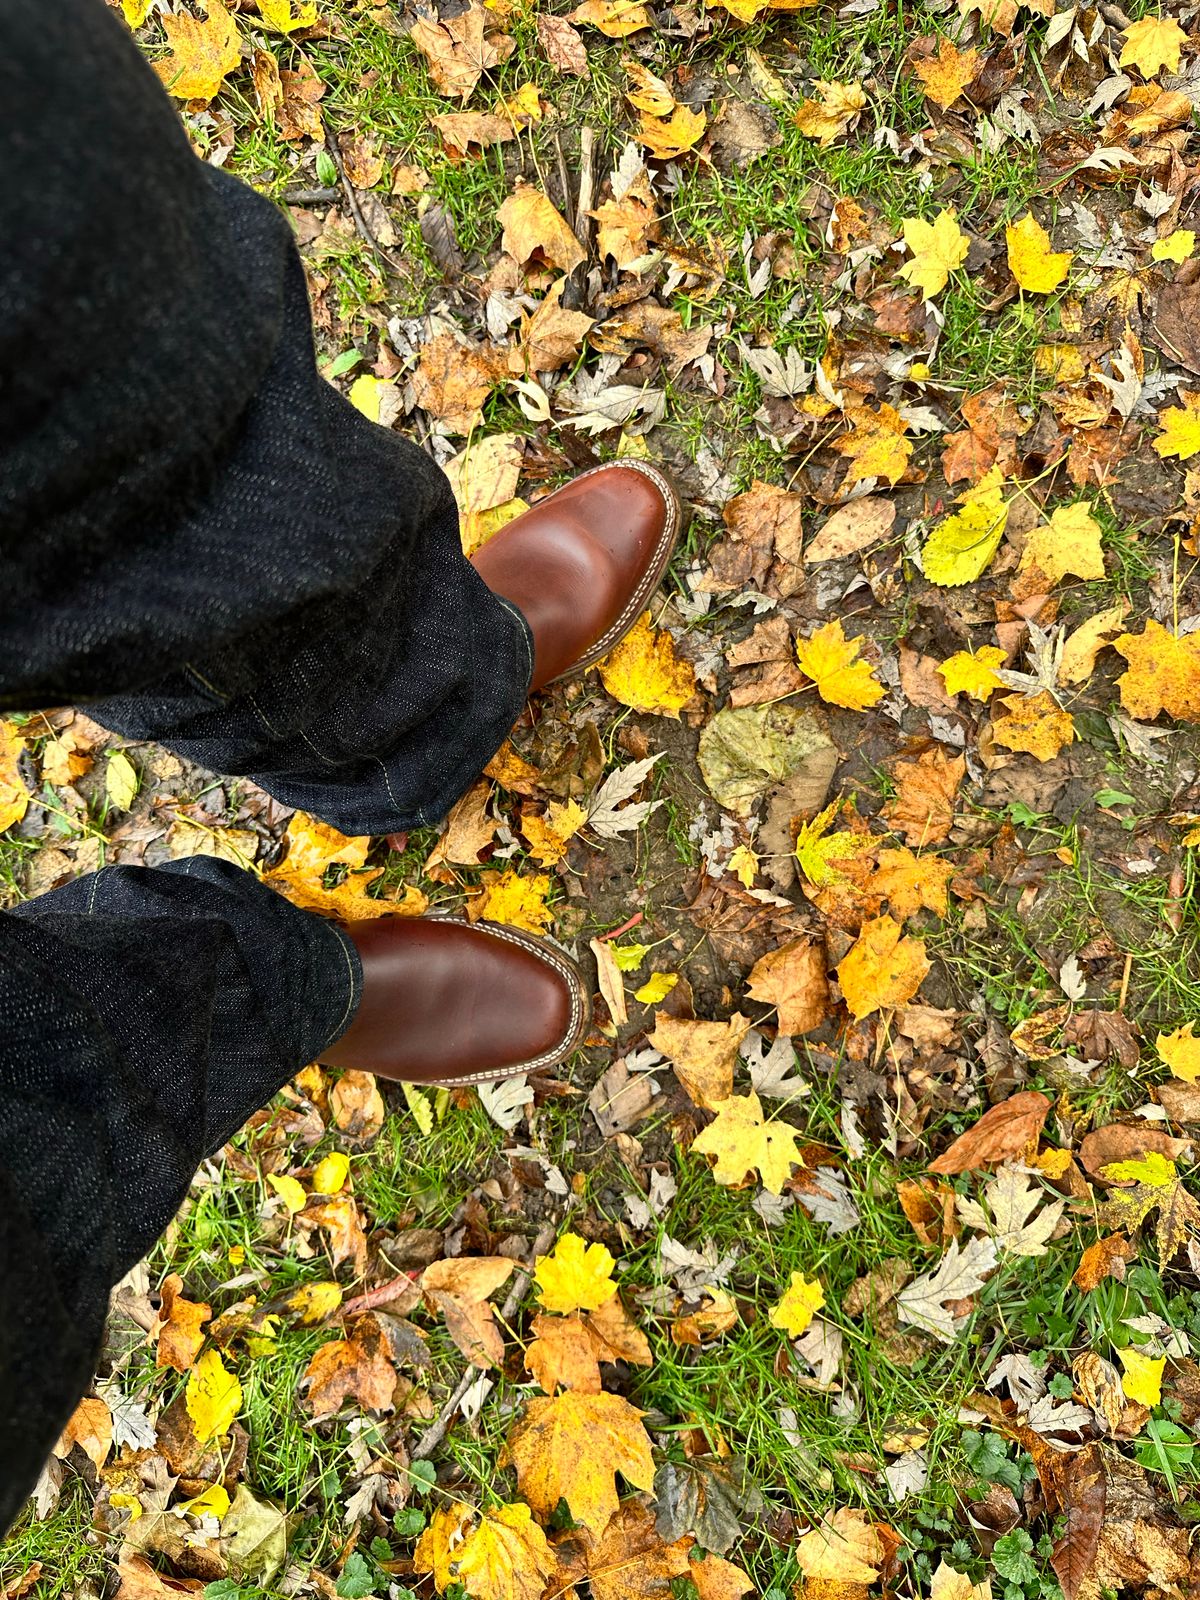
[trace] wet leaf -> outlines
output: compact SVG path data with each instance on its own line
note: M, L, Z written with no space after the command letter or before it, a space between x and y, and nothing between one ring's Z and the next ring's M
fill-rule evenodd
M690 663L678 657L669 632L653 629L647 612L622 640L597 666L606 691L621 703L637 710L676 718L695 692L695 675Z
M599 1539L619 1507L615 1479L618 1472L632 1488L649 1490L655 1480L650 1441L641 1420L642 1414L618 1394L581 1394L568 1391L550 1398L532 1398L506 1442L501 1463L515 1466L519 1491L537 1515L546 1518L556 1512L560 1499L565 1500L574 1518Z
M974 49L961 51L944 35L939 38L937 55L919 58L914 61L914 70L924 86L926 96L945 111L959 99L965 89L979 74L983 65L983 57Z
M884 915L865 922L858 939L836 969L845 1002L852 1016L858 1020L878 1010L905 1004L916 994L930 968L923 941L903 934L901 926L890 916Z
M594 1342L579 1317L560 1317L536 1315L531 1324L532 1337L525 1351L525 1366L539 1386L550 1396L559 1388L592 1394L601 1393L601 1377Z
M189 1301L182 1296L183 1281L177 1274L171 1274L163 1282L161 1292L162 1302L158 1319L160 1323L156 1348L156 1366L170 1367L182 1374L192 1367L204 1342L203 1326L212 1316L211 1306L207 1303Z
M1020 1092L993 1106L969 1129L953 1141L946 1151L929 1165L929 1170L945 1176L1018 1159L1027 1147L1037 1140L1050 1109L1050 1101L1041 1092L1029 1090Z
M993 722L993 732L996 743L1008 749L1030 753L1040 761L1052 760L1076 738L1072 717L1060 707L1048 691L1042 690L1033 695L1009 695L1001 698L999 704L1003 711Z
M1065 281L1073 258L1071 252L1054 252L1051 247L1049 235L1030 212L1005 229L1009 268L1021 289L1036 293L1051 293Z
M1123 44L1119 61L1122 67L1133 64L1146 79L1153 78L1164 66L1171 74L1179 71L1181 46L1187 41L1187 35L1173 18L1148 16L1127 26L1122 33Z
M185 1392L186 1408L193 1425L197 1441L201 1444L227 1434L241 1408L243 1397L242 1387L236 1376L226 1368L218 1351L210 1350L203 1354L191 1369Z
M826 756L835 761L837 752L815 713L792 705L769 705L720 710L712 717L700 734L698 761L705 782L717 803L740 817L747 815L757 799L771 786L796 773L809 758Z
M751 1025L749 1019L738 1014L725 1023L676 1018L661 1010L656 1014L654 1031L647 1042L671 1061L675 1074L694 1104L712 1110L732 1094L734 1068L740 1047Z
M819 1025L829 1012L831 1006L823 945L811 940L799 939L782 946L759 959L749 975L747 993L753 999L776 1008L778 1029L781 1034L790 1037L806 1034Z
M946 287L950 273L962 266L966 259L970 244L969 238L959 228L954 210L942 209L931 224L919 218L905 218L902 224L904 240L913 259L900 269L900 276L921 290L925 301L932 299Z
M771 1308L768 1319L771 1325L783 1331L791 1338L797 1338L807 1330L816 1312L826 1304L823 1289L818 1279L810 1279L801 1272L793 1272L787 1289L778 1304Z
M1139 635L1124 633L1113 641L1113 647L1128 661L1128 668L1117 681L1123 707L1133 717L1149 721L1164 711L1170 716L1187 720L1200 720L1200 633L1177 636L1150 617Z
M553 921L553 913L546 903L552 880L545 874L520 875L515 869L507 869L502 873L484 873L480 877L481 892L469 902L468 909L472 921L483 919L496 923L515 926L536 934L544 932Z

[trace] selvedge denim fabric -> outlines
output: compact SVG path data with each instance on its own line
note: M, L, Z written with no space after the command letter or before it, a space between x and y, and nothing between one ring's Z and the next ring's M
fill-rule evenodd
M492 596L460 553L453 500L444 476L419 448L359 416L316 372L302 268L285 218L251 190L196 160L162 90L105 0L0 1L0 569L0 710L26 710L74 701L114 729L159 740L216 771L253 774L270 792L356 835L438 820L484 765L518 716L530 678L531 646L525 619ZM161 871L109 868L0 916L0 1530L12 1520L94 1368L109 1288L150 1246L183 1198L196 1165L350 1023L362 975L342 934L226 864L196 857Z

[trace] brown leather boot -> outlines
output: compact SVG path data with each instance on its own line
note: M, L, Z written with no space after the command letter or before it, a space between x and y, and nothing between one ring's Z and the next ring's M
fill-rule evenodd
M589 1024L589 995L577 966L548 942L514 928L482 922L473 925L449 919L392 917L344 924L362 960L364 981L360 1004L350 1028L319 1058L327 1065L368 1071L395 1080L448 1086L479 1083L555 1066L581 1045Z
M604 657L635 624L662 578L677 540L680 521L679 502L667 476L645 462L629 460L605 464L582 474L509 523L470 558L492 591L516 605L530 623L535 651L532 690L587 667Z

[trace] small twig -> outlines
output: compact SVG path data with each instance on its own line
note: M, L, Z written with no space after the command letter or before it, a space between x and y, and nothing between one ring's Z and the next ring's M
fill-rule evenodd
M402 275L403 268L379 243L371 231L364 217L355 191L346 174L339 146L335 135L329 131L326 138L326 149L334 163L358 233L376 255L396 273Z
M339 191L331 187L315 187L313 188L296 188L285 190L283 197L284 203L301 206L318 206L332 204L338 199Z
M591 245L595 221L587 214L593 209L595 197L595 132L590 126L586 125L581 129L580 150L580 175L576 211L575 231L585 249L591 254Z
M1132 952L1127 952L1125 961L1117 1010L1123 1013L1127 996L1130 980L1133 957Z
M468 1366L438 1416L410 1451L410 1460L426 1459L442 1441L464 1395L481 1375L478 1369ZM548 1223L540 1230L535 1239L526 1266L519 1269L499 1314L502 1321L507 1322L511 1320L528 1286L532 1269L539 1257L547 1253L556 1233L556 1226Z

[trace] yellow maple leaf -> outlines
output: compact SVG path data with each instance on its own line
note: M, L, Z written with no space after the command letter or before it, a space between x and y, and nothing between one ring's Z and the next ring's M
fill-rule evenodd
M517 1503L501 1506L486 1513L450 1554L454 1577L473 1600L541 1600L549 1579L559 1565L542 1529L534 1522L528 1506Z
M574 1518L599 1539L619 1506L614 1475L619 1472L631 1487L650 1491L655 1474L650 1440L641 1421L643 1414L618 1394L567 1391L550 1398L534 1397L506 1442L500 1465L515 1465L519 1492L538 1515L548 1519L564 1499Z
M585 259L585 253L577 238L547 195L530 184L520 183L497 210L497 217L503 228L501 249L522 265L536 254L563 273L569 273Z
M924 907L942 918L948 913L947 886L956 869L952 862L933 855L918 856L906 848L887 848L879 850L877 866L870 880L870 891L888 900L892 916L902 922Z
M370 374L361 374L352 383L347 394L348 401L371 422L381 423L385 395L395 393L395 387L393 383L380 379Z
M454 1561L455 1553L461 1546L464 1531L471 1518L471 1510L462 1504L435 1508L414 1550L414 1567L417 1572L432 1575L436 1590L442 1595L455 1580Z
M1169 408L1159 415L1164 430L1153 442L1153 448L1163 458L1174 457L1185 461L1200 451L1200 391L1179 390L1184 406Z
M635 710L678 718L679 712L695 692L696 682L692 665L678 657L670 633L652 628L648 611L609 654L599 663L597 669L606 690L617 700Z
M850 458L850 466L846 475L847 484L869 477L883 478L893 484L902 477L912 452L912 444L904 435L906 424L896 409L882 401L877 413L862 407L846 414L852 425L852 431L834 442L832 449Z
M1151 258L1155 261L1165 261L1178 264L1189 258L1195 250L1196 234L1192 229L1176 229L1168 236L1156 240L1151 249Z
M744 24L751 22L766 6L768 0L705 0L710 7L715 4Z
M1008 749L1030 753L1043 762L1053 759L1062 749L1074 741L1075 731L1072 717L1060 707L1048 691L1041 690L1034 694L1017 694L1003 697L1000 704L1006 711L993 722L993 735L996 743Z
M553 913L545 902L552 883L547 874L522 876L513 868L498 874L483 874L483 891L469 902L469 914L472 921L483 919L524 929L535 934L543 932L553 920Z
M312 1174L312 1186L315 1193L328 1195L337 1193L344 1188L348 1178L350 1169L349 1159L342 1151L328 1153L317 1165Z
M844 881L846 876L839 868L839 863L849 861L869 851L875 843L870 836L845 830L830 834L826 830L843 805L839 799L801 827L797 836L795 853L805 880L815 888L821 888Z
M789 1285L779 1302L769 1313L769 1323L794 1338L800 1337L809 1326L816 1311L826 1304L822 1287L818 1279L809 1279L802 1272L794 1271L791 1275Z
M544 815L522 815L521 830L530 845L530 852L536 861L545 866L555 865L565 856L571 840L587 819L587 812L574 799L563 802L552 802Z
M173 53L165 60L155 63L155 70L169 93L182 100L211 100L219 91L226 77L240 62L239 38L235 21L219 0L206 0L206 19L200 20L183 11L162 14L161 21Z
M1008 506L1002 494L1000 473L994 468L959 498L960 509L947 517L931 532L920 554L925 577L940 586L951 587L974 581L988 566L996 553L1007 521Z
M742 1185L756 1168L765 1188L773 1194L780 1195L794 1165L804 1165L797 1147L797 1130L780 1120L764 1121L759 1096L752 1091L745 1096L734 1095L714 1106L715 1120L693 1140L692 1151L714 1157L713 1176L717 1183L726 1186Z
M814 85L818 98L812 99L803 98L794 115L794 123L804 136L816 139L822 147L828 146L855 123L867 103L862 84L841 82L836 80L815 80Z
M1123 708L1133 717L1149 721L1163 712L1180 720L1200 720L1200 632L1177 637L1161 624L1149 618L1141 635L1123 634L1113 641L1113 646L1130 664L1118 680Z
M1194 1022L1190 1021L1169 1034L1160 1033L1156 1039L1156 1048L1160 1059L1177 1079L1188 1082L1200 1081L1200 1040L1194 1036Z
M751 888L759 869L759 858L749 846L740 843L731 853L728 864L728 868L746 888Z
M1020 563L1021 572L1035 567L1053 584L1068 574L1089 580L1102 579L1106 573L1101 544L1101 529L1086 501L1080 501L1070 505L1056 507L1047 523L1034 529L1028 537Z
M801 669L813 682L820 697L828 703L853 710L865 710L876 704L884 696L884 689L876 679L868 662L857 658L863 641L859 638L847 640L840 618L836 618L805 638L798 638L795 647L797 660Z
M669 118L656 117L643 112L640 117L637 133L638 140L656 159L670 160L693 149L706 128L706 115L683 105L677 105Z
M428 900L419 890L409 887L400 900L374 898L365 892L381 874L366 875L362 870L372 841L368 838L349 838L327 824L298 811L290 818L286 832L287 852L285 859L268 873L263 881L302 908L346 920L364 920L390 913L418 915L427 910ZM325 877L331 868L349 868L345 877L331 888L325 888Z
M1127 1399L1150 1407L1160 1405L1162 1398L1162 1378L1165 1367L1165 1358L1151 1358L1132 1346L1115 1351L1125 1369L1122 1382L1124 1393Z
M1048 232L1028 213L1015 224L1006 227L1006 239L1010 271L1020 287L1028 292L1049 293L1060 286L1067 276L1073 256L1071 252L1052 252Z
M904 935L901 925L890 915L885 914L864 923L858 938L836 969L845 1002L854 1020L861 1020L875 1011L906 1004L917 992L930 967L923 940Z
M877 1581L886 1556L886 1548L870 1515L862 1510L840 1508L825 1516L793 1546L794 1557L806 1580L818 1593L851 1594L857 1591L847 1586L867 1587Z
M1186 42L1187 35L1174 19L1158 17L1146 17L1124 28L1122 35L1124 42L1119 60L1120 66L1135 65L1146 79L1153 77L1164 65L1171 74L1179 71L1181 46Z
M634 997L639 1003L657 1005L672 991L679 981L679 973L660 972L652 974L642 986L634 992Z
M907 218L902 221L904 241L914 258L900 269L899 276L920 289L926 302L946 288L950 272L957 270L966 259L971 241L958 227L956 212L942 208L932 224L919 218Z
M1177 1171L1175 1162L1156 1151L1148 1151L1143 1157L1109 1163L1100 1168L1101 1176L1114 1182L1133 1182L1153 1188L1166 1188L1177 1181Z
M594 27L608 37L623 38L641 30L653 27L653 20L642 0L583 0L582 4L569 14L570 21Z
M661 1011L656 1015L654 1032L649 1036L648 1043L671 1061L675 1074L694 1103L706 1109L713 1109L731 1094L735 1065L740 1048L750 1027L749 1019L737 1012L726 1022L677 1018Z
M292 1176L267 1173L267 1181L283 1202L289 1214L294 1215L303 1210L307 1202L308 1196L301 1183Z
M122 15L132 30L141 26L145 22L154 0L121 0Z
M216 1350L209 1350L202 1355L190 1372L185 1392L185 1403L198 1443L203 1444L228 1432L241 1407L244 1392L237 1377L225 1367L220 1355Z
M258 0L258 11L263 26L268 30L286 35L314 26L319 18L315 0Z
M588 1244L578 1235L568 1232L560 1237L552 1254L538 1258L533 1275L538 1288L538 1302L549 1312L567 1314L580 1310L593 1311L616 1294L617 1286L611 1275L616 1262L607 1248L599 1242Z
M29 793L19 773L18 763L26 743L11 721L0 719L0 834L23 818L28 807Z
M1072 685L1084 682L1090 677L1099 651L1121 632L1129 607L1122 602L1086 620L1066 639L1058 668L1058 682L1063 685Z
M1006 652L998 647L984 646L977 651L959 651L939 664L938 671L942 675L947 695L967 694L969 698L985 703L995 690L1004 686L995 669L1002 666L1006 658Z
M950 39L942 35L939 43L938 54L914 61L914 70L923 83L925 95L944 110L949 109L978 74L984 60L977 50L971 49L960 52Z

